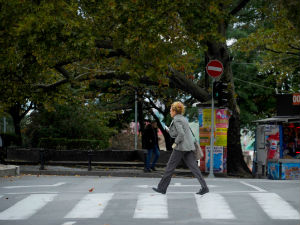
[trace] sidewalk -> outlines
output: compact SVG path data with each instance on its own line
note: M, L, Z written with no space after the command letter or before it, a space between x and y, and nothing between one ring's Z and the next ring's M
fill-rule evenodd
M51 175L80 176L103 176L126 177L147 177L158 178L162 177L165 168L157 168L157 171L153 171L149 173L144 172L142 167L114 167L110 166L108 167L98 166L94 166L90 172L87 167L78 167L56 166L45 166L45 170L40 170L40 165L20 165L20 174L45 175ZM176 169L174 176L179 177L192 177L192 173L187 169Z
M130 177L148 177L159 178L163 175L165 168L166 164L162 163L157 163L156 167L157 171L153 171L149 173L144 172L144 162L137 161L133 162L134 161L113 162L105 161L98 162L92 161L92 170L88 171L88 161L47 161L44 167L44 170L40 170L40 163L32 161L14 160L7 160L6 163L9 164L18 165L20 168L20 174L48 175L84 176L107 176ZM187 177L192 177L193 175L188 168L180 166L175 170L174 176Z

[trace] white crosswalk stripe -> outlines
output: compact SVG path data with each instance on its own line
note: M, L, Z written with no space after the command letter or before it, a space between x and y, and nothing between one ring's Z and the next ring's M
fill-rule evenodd
M251 193L250 195L254 198L268 216L273 219L295 219L299 220L300 218L299 212L296 211L289 203L284 200L278 195L275 193Z
M167 219L174 216L174 210L172 214L172 205L167 204L169 198L169 203L176 204L176 201L181 201L182 197L190 199L188 201L195 201L196 207L187 208L186 210L192 210L199 215L199 219L216 220L231 220L246 219L240 217L247 214L249 205L254 209L253 213L260 211L265 213L270 218L276 220L300 220L299 212L289 203L277 194L264 192L249 193L244 196L251 200L248 205L230 205L230 196L222 193L213 193L211 192L203 196L189 193L169 193L165 195L154 193L131 193L126 197L130 202L130 207L125 210L122 208L118 208L118 200L124 200L124 194L120 193L90 193L83 196L78 200L76 195L75 200L69 209L59 208L56 210L66 210L61 212L61 218L70 219L70 221L65 221L64 225L77 223L74 219L81 219L105 217L105 211L109 215L113 212L109 210L124 210L122 216L126 216L129 219ZM6 200L2 202L1 209L5 211L0 212L0 225L2 220L25 220L36 214L38 215L45 216L40 210L44 207L47 212L47 203L53 202L49 207L52 211L54 205L61 201L58 194L31 194L23 199L11 205L11 201L3 204ZM5 209L5 204L9 204L9 208ZM0 195L0 198L4 198L6 195ZM250 218L257 215L250 215ZM109 204L111 204L111 208L108 208ZM110 203L113 199L114 203ZM171 213L167 212L171 209ZM237 197L242 198L242 196Z
M0 220L20 220L27 219L34 214L44 207L47 203L53 200L56 195L57 194L34 194L30 195L26 198L18 202L14 205L4 211L0 213Z
M200 213L202 219L235 219L235 217L230 208L224 197L219 194L211 193L210 193L203 196L197 195L195 194L196 201L199 213Z
M167 197L166 195L150 193L142 193L144 194L139 194L137 203L134 214L133 218L139 218L158 219L156 218L164 219L168 218L168 214Z
M66 218L98 218L103 212L108 203L112 198L114 194L112 193L97 193L93 194L89 194L83 197L83 199L64 217Z

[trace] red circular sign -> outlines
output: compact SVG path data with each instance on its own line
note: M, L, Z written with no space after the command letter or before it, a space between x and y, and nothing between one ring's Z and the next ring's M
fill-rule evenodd
M221 74L222 76L223 70L223 64L218 60L212 60L207 64L206 69L206 70L208 74L209 75L214 78L219 77Z

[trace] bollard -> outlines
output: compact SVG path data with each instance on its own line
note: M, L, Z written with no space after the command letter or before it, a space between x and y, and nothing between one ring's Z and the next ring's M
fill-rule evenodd
M262 176L265 176L265 165L262 165Z
M90 150L88 152L88 171L91 171L92 169L92 156L95 154L91 154L94 152L91 150Z
M282 178L282 162L279 162L279 180L283 179Z
M255 161L253 162L254 164L252 172L252 176L255 177L257 174L257 162Z
M40 166L39 170L44 170L44 153L45 153L44 149L41 148L39 151L40 159Z

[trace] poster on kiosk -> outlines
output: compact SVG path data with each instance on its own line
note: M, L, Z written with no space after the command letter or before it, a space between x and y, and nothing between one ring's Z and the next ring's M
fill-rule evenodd
M214 113L215 117L214 119L215 125L214 123L215 128L214 139L215 139L214 144L213 154L214 154L213 160L214 168L214 172L221 173L227 173L227 134L229 119L229 113L228 109L220 109L216 108ZM210 169L210 142L211 132L210 134L211 126L211 108L199 108L199 133L200 145L204 153L204 156L200 163L200 170L204 172L204 171L208 172Z

